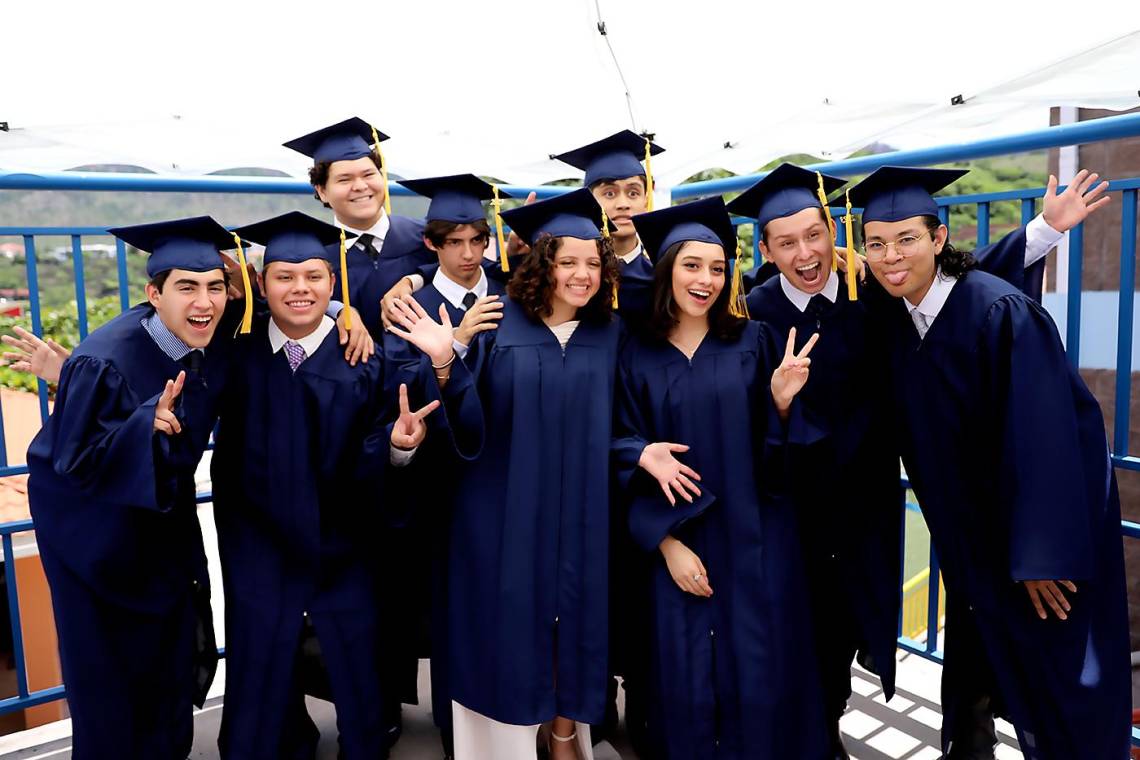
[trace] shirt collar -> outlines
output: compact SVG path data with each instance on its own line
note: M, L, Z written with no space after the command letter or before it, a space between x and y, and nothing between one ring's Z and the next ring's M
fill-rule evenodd
M928 324L933 322L943 308L950 293L957 281L957 277L944 276L939 269L933 282L924 297L916 307L907 300L903 299L909 314L916 310L925 316Z
M619 257L624 264L630 264L637 260L641 256L645 255L645 250L644 246L639 239L636 247L628 253Z
M787 297L799 311L805 312L810 300L815 294L809 294L795 287L782 272L779 276L782 290ZM836 302L839 284L839 279L836 271L831 271L823 289L819 292L832 303Z
M486 296L488 291L488 284L485 272L481 267L478 282L469 290L451 279L444 274L441 266L433 277L432 284L445 300L455 308L463 308L463 298L469 292L474 292L477 298L482 298Z
M352 235L359 237L365 234L372 234L376 240L373 245L378 250L380 246L385 238L390 227L390 218L386 212L382 211L380 218L369 230L358 230L349 226L334 216L334 224Z
M194 349L193 349L169 330L157 313L155 313L143 318L142 325L161 350L173 360L177 362L181 360Z
M325 315L316 329L307 335L295 341L303 348L307 357L312 357L335 326L335 323L329 316ZM268 335L272 352L277 353L290 338L283 333L271 317L268 328Z

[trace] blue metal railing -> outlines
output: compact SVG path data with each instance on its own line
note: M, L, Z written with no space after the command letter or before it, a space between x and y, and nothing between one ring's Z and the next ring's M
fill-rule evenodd
M1140 135L1140 114L1132 114L974 143L871 156L819 165L819 169L842 176L866 172L885 164L923 165ZM224 192L310 195L310 184L292 179L219 177L191 178L137 174L123 175L70 172L39 174L0 171L0 189L129 192ZM1129 455L1130 386L1138 195L1140 178L1111 182L1109 192L1120 194L1122 207L1119 323L1112 462L1118 468L1140 470L1140 458ZM102 227L0 227L0 235L23 238L33 333L43 336L37 262L36 237L67 236L71 241L80 335L87 333L85 286L82 237L107 235ZM26 708L65 696L62 686L29 693L12 548L12 534L35 529L30 520L0 525L17 675L17 695L0 701L0 713ZM1011 191L940 198L940 217L947 222L951 205L976 207L978 245L989 241L992 203L1019 202L1021 224L1027 223L1035 214L1035 201L1045 193L1044 187ZM1083 227L1070 231L1066 332L1066 347L1072 366L1078 366L1083 254ZM899 637L900 648L940 661L937 639L939 619L938 561L931 548L926 642ZM674 200L745 189L763 174L682 185L672 190ZM120 306L129 309L127 253L122 241L116 241L116 260ZM542 199L573 188L502 186L519 199L534 189ZM0 477L28 472L25 465L11 466L0 434ZM42 419L48 416L47 387L39 382L39 404ZM1122 535L1140 539L1140 524L1122 521ZM754 254L759 261L759 231L751 220L735 219L736 224L753 224ZM393 196L412 195L402 186L392 183ZM838 225L841 244L845 244L843 225ZM209 501L210 494L199 494L198 502ZM903 509L912 508L903 491Z

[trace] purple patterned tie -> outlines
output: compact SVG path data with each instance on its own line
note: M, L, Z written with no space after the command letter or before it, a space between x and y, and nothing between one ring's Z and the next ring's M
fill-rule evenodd
M294 373L300 364L307 358L307 354L300 344L291 340L287 340L284 345L284 348L290 368Z

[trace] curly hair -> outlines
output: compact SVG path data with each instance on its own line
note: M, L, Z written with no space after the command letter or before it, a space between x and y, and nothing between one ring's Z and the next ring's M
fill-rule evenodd
M556 284L554 262L555 254L561 246L561 239L544 234L531 248L516 268L507 286L507 294L521 306L531 319L538 320L550 316L553 312L551 301ZM613 294L620 278L617 261L610 239L597 240L597 249L602 261L600 286L598 291L577 313L577 319L593 322L607 322L612 318L613 306Z
M320 196L316 189L323 186L328 182L331 165L335 162L326 161L317 163L309 169L309 179L310 183L314 189L314 198L320 201ZM369 155L377 170L381 170L381 159L378 151L373 149ZM321 201L326 208L332 208L327 202Z
M660 341L667 340L672 330L679 324L678 307L673 296L673 272L675 260L686 242L682 241L669 247L655 266L652 296L652 309L647 325L649 336ZM712 335L720 340L731 341L739 337L748 319L731 314L729 308L730 282L726 268L726 282L720 293L708 311L709 330Z

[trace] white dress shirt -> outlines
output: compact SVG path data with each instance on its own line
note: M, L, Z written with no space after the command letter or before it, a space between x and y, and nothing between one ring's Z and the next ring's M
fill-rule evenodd
M334 224L339 227L345 230L346 234L354 235L358 238L365 234L369 234L373 236L372 247L378 255L381 250L385 239L390 227L390 219L386 212L382 210L379 220L368 230L358 230L351 227L334 216ZM348 245L355 245L355 241Z
M781 288L786 296L799 311L804 312L813 296L821 294L831 302L836 302L839 284L839 278L837 272L831 271L822 291L816 294L809 294L795 287L783 273L779 274Z

